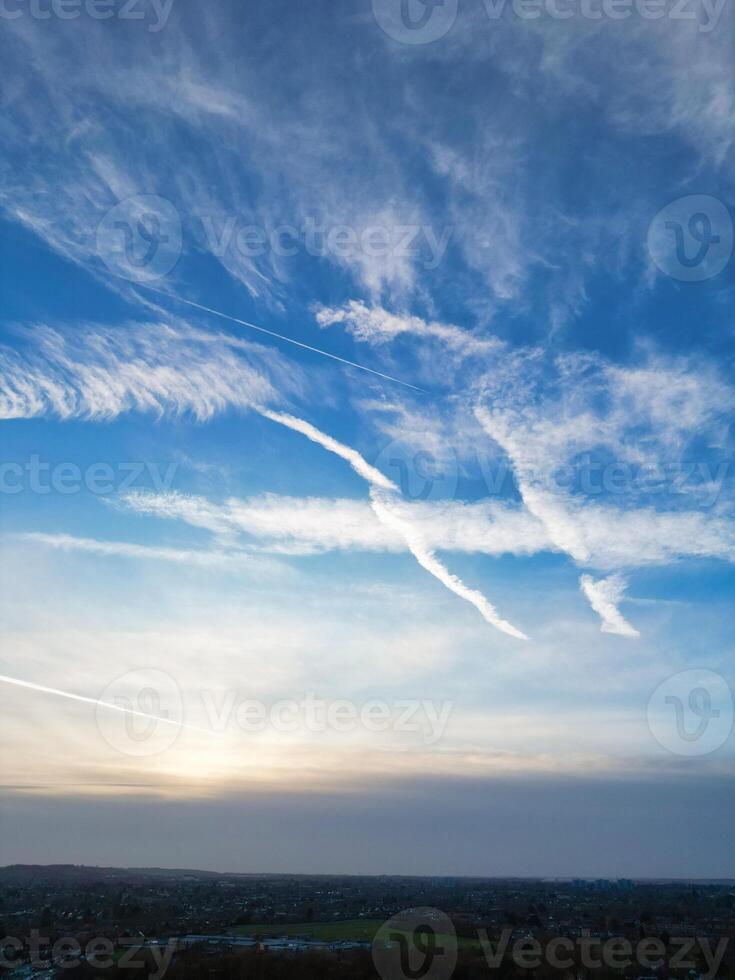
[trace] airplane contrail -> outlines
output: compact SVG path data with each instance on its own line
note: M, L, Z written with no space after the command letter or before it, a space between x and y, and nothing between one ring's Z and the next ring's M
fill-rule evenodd
M371 374L380 378L400 385L423 394L427 394L426 390L415 385L339 356L323 349L317 348L248 321L184 298L178 295L152 286L146 283L140 283L136 282L135 285L175 301L265 334L298 347L321 355L343 364Z
M458 577L449 571L432 550L426 546L411 526L389 507L389 497L371 489L371 506L379 520L386 526L393 529L403 537L410 551L420 566L432 575L448 589L474 606L488 623L500 631L518 639L528 640L528 636L500 616L493 604L481 592L470 588Z
M519 639L528 640L526 635L500 616L495 608L482 593L470 588L460 579L449 571L430 549L425 546L409 522L399 517L390 505L392 499L397 498L400 492L397 485L371 464L356 450L331 437L303 419L283 413L257 408L261 415L297 432L348 462L356 473L370 485L371 506L380 523L398 533L419 565L441 582L445 587L474 606L488 623L502 632Z
M85 703L136 716L154 720L181 728L185 728L204 733L214 734L213 729L201 728L183 723L175 720L134 709L128 708L97 699L68 692L12 677L0 675L0 682Z

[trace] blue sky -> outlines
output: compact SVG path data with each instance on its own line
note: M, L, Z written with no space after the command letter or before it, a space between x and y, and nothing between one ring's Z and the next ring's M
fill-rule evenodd
M723 841L691 846L724 798L731 800L735 557L733 429L733 196L735 169L734 11L713 2L508 4L461 2L427 9L434 39L402 24L398 2L354 0L339 4L113 4L109 20L81 1L68 18L9 0L2 12L2 328L0 368L2 474L3 774L10 832L3 859L182 864L169 809L179 803L203 832L235 813L255 827L294 794L341 841L364 832L360 796L386 798L381 825L398 833L392 869L318 845L281 849L277 836L234 860L240 870L666 874L666 854L679 853L673 875L735 874ZM381 731L273 723L272 705L312 693L330 703L384 704L393 721ZM580 835L573 812L597 820L593 786L621 819L666 797L673 817L667 829L641 816L642 854L605 822L606 852ZM404 822L413 806L429 826L455 797L456 779L468 787L441 860L433 867ZM180 707L182 724L131 735L125 713L11 683L13 679L158 715ZM565 863L525 851L516 812L531 805L530 836L555 805ZM150 848L117 831L114 842L78 832L96 806L135 812ZM212 733L212 691L219 705L251 698L268 707L270 722L252 733L233 718ZM507 802L492 814L497 846L472 836L495 791ZM408 700L424 726L403 728L394 719ZM182 863L222 867L217 846Z

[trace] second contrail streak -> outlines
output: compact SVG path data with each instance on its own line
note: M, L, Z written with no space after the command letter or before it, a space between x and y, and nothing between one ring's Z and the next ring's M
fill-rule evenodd
M219 317L291 344L308 351L319 354L338 362L421 393L426 393L424 389L392 376L385 374L359 363L351 361L322 349L311 346L286 335L281 334L253 323L184 298L176 294L161 290L146 283L140 283L136 282L135 285L212 315Z
M97 699L72 693L7 676L0 674L0 682L80 702L91 704L114 711L154 720L179 727L212 734L214 730L195 727L178 721L149 713L117 705Z

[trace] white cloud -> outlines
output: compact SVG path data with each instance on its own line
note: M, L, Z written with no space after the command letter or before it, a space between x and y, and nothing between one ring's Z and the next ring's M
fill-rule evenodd
M260 414L267 418L299 433L348 462L355 472L370 484L385 490L397 491L396 485L377 469L369 464L357 451L343 444L324 433L308 422L285 413L278 413L261 409Z
M184 227L184 260L206 253L260 301L282 312L297 275L298 264L277 248L252 249L237 243L242 228L254 227L271 243L281 227L296 229L299 256L322 257L371 294L402 295L416 286L417 258L407 250L329 247L329 232L347 228L359 242L377 227L394 237L398 227L429 224L399 155L366 126L353 142L341 138L357 126L356 97L347 86L336 90L325 59L304 56L303 46L288 61L300 75L316 75L313 98L299 106L283 92L284 76L250 34L232 47L235 35L227 9L187 16L181 8L166 24L164 52L150 34L118 36L86 17L70 25L57 21L58 34L36 29L30 17L6 22L5 53L9 72L22 76L7 99L3 132L5 152L24 156L23 181L11 166L0 192L0 205L12 219L23 224L68 259L106 276L95 242L95 231L106 212L120 201L141 193L162 195L179 211ZM361 170L368 154L371 179L355 180L349 169ZM307 245L308 227L315 227L318 246ZM69 135L66 141L54 137L58 125ZM175 275L182 282L186 274L177 268ZM121 124L108 126L111 115Z
M298 369L288 368L277 351L218 334L212 334L166 323L133 323L122 326L85 325L63 330L41 325L23 331L24 351L0 346L0 418L27 418L51 414L63 419L80 418L111 419L126 411L152 412L156 414L189 412L202 421L227 408L249 408L259 404L278 401L283 393L298 391L303 384Z
M602 622L601 631L627 637L638 638L640 634L623 616L617 607L624 596L627 583L621 575L614 575L602 580L596 580L588 575L583 575L580 580L581 588L595 612L599 615Z
M669 481L652 506L644 488L630 480L616 492L608 486L605 501L597 501L590 488L561 489L553 474L577 461L581 454L599 454L607 467L625 476L632 464L663 474L707 442L707 462L721 462L727 439L727 419L735 403L735 392L711 364L648 356L632 368L614 365L595 355L565 355L550 363L537 352L515 352L499 370L488 373L480 386L483 395L473 412L487 433L507 454L513 467L521 497L531 513L542 522L552 543L579 563L602 568L629 567L697 555L735 560L735 525L721 509L690 509L691 501ZM604 588L597 589L588 577L582 591L599 605L606 600ZM608 602L605 621L621 626L621 616L616 621ZM711 480L699 487L699 493L711 490ZM614 591L619 580L612 578L607 588Z
M495 608L482 593L467 586L456 576L449 571L426 544L421 531L414 525L402 519L392 506L392 497L372 490L371 495L373 509L379 518L386 526L394 528L404 539L409 549L420 565L456 595L475 606L486 621L500 631L518 639L529 639L526 635L500 616Z
M120 506L151 516L181 520L195 527L205 528L220 536L243 534L262 542L262 547L283 553L306 554L337 550L400 552L406 548L403 536L379 522L367 500L288 497L272 494L246 499L231 498L219 505L204 498L174 493L158 494L137 492L123 496ZM424 539L430 549L500 556L504 554L529 555L554 548L541 523L523 509L511 503L489 500L469 504L460 501L408 502L395 497L390 507L400 520L421 526Z
M224 538L243 534L268 551L306 555L338 550L397 553L407 547L401 535L379 523L367 501L335 498L301 498L269 494L245 499L231 498L220 504L207 499L175 493L161 494L138 492L121 497L119 505L140 514L182 521ZM672 563L684 558L712 558L735 563L735 527L729 519L692 512L663 513L647 507L629 511L595 504L579 505L567 516L589 555L589 566L611 570ZM411 502L394 497L390 508L402 520L420 528L426 546L432 550L472 554L524 556L566 550L554 543L542 521L514 502L490 499L467 503L461 501Z
M211 551L173 548L164 546L142 545L126 542L92 539L61 533L28 532L20 535L22 539L63 551L88 553L108 557L116 557L171 562L188 566L198 566L206 568L246 568L263 570L261 563L253 556L240 552Z
M458 356L467 357L497 352L502 345L495 337L480 338L457 326L433 321L429 322L416 316L391 313L379 306L368 307L362 301L350 300L339 308L317 307L316 318L320 326L325 327L341 324L359 341L375 345L385 344L404 334L427 340L437 340Z
M140 514L183 521L192 526L207 529L219 537L246 535L264 549L291 554L317 554L333 550L355 550L395 552L403 551L405 546L399 535L392 533L377 520L367 501L346 499L285 497L273 494L247 499L231 498L219 505L204 498L177 494L134 493L123 496L119 505Z
M735 114L730 68L735 22L729 4L710 33L683 19L569 20L503 18L491 21L480 4L459 16L450 39L421 51L423 77L411 51L398 58L372 23L332 17L327 32L317 16L305 29L308 45L284 37L277 55L256 42L272 25L253 13L257 28L243 38L233 26L230 8L195 14L177 9L167 24L165 52L145 30L124 39L88 18L42 30L28 17L5 22L4 42L8 76L3 135L9 164L0 198L8 213L70 259L99 268L93 233L108 207L135 193L168 195L187 223L187 254L206 251L255 297L283 310L298 285L291 260L274 252L251 254L234 246L230 219L271 232L283 224L301 228L310 220L323 229L348 228L358 237L369 228L430 227L436 236L449 227L460 262L442 281L468 288L468 306L485 312L507 303L530 308L526 286L534 273L554 273L538 290L551 325L558 326L587 303L587 281L604 263L613 274L639 247L640 222L655 213L662 189L660 165L650 138L668 137L683 159L668 192L705 165L728 168ZM421 255L391 249L385 252L326 249L324 259L343 270L374 299L421 295L445 268L421 270ZM578 155L576 118L595 117L603 150L616 140L643 141L648 166L639 166L635 152L620 157L612 189L603 170L608 153ZM456 97L438 81L460 64L468 83L458 126ZM574 196L558 194L582 167L594 194ZM549 153L545 126L548 119L571 137L565 149ZM345 85L368 62L373 67L370 87ZM217 230L212 238L203 233L202 216ZM292 82L301 96L290 99Z
M306 421L278 413L264 412L267 417L300 433L329 451L346 460L358 474L370 484L373 509L380 520L388 527L398 532L403 538L409 550L420 565L450 590L476 607L486 621L501 631L517 638L527 639L525 635L499 616L494 608L481 593L469 588L446 568L426 546L418 530L392 510L392 500L398 499L398 488L378 470L369 464L359 453L322 432Z

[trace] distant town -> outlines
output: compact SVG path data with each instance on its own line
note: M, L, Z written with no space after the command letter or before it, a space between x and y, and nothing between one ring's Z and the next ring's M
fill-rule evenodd
M382 876L371 877L240 874L182 870L16 865L0 869L0 923L3 947L0 976L29 978L121 976L132 977L307 977L394 980L374 950L385 923L414 915L442 916L442 947L454 946L451 974L459 979L487 976L595 979L735 978L735 881L550 880ZM395 980L408 976L447 979L447 971L428 964L427 970L398 971Z

